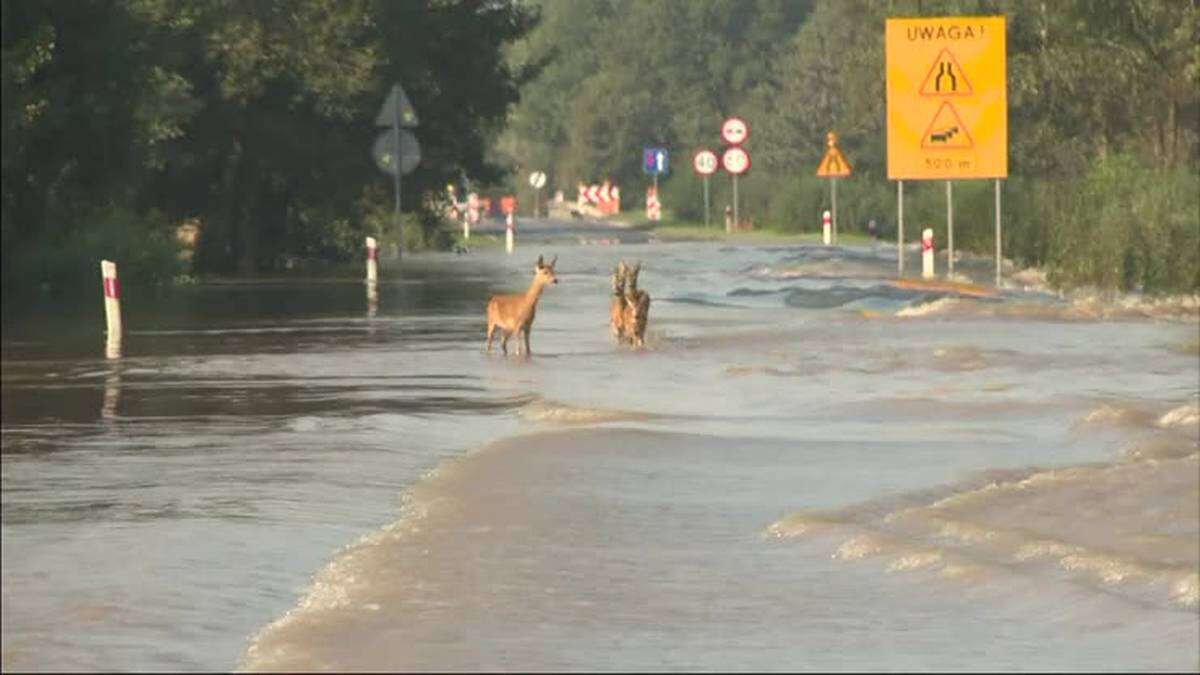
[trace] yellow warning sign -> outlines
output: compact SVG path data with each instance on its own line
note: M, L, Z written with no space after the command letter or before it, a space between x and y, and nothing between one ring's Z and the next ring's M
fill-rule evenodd
M920 95L925 96L968 96L974 94L968 77L949 48L942 50L930 68L920 88Z
M852 168L837 146L837 134L830 131L827 135L827 143L828 149L820 163L816 175L820 177L834 178L850 176Z
M952 103L948 101L943 103L934 116L922 137L921 148L926 149L968 149L973 147L973 141L969 131L959 116Z
M895 180L990 178L1007 177L1006 21L1004 17L949 17L886 20L886 48L888 147L888 177Z

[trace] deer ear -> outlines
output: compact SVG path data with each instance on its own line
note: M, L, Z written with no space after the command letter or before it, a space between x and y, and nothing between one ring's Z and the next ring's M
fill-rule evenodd
M557 255L555 255L553 259L551 261L549 265L552 269L555 265L557 261Z
M536 267L539 268L543 267L543 256L539 254L539 258L538 258L536 263Z

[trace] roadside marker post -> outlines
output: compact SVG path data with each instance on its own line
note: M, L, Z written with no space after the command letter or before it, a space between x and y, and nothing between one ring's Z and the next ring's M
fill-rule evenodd
M377 240L373 237L366 237L366 284L377 284L378 252Z
M120 302L121 295L116 263L106 260L101 260L101 266L106 322L106 358L120 358L123 329Z
M922 233L922 277L926 279L933 278L935 274L934 247L934 237L932 228L925 228Z

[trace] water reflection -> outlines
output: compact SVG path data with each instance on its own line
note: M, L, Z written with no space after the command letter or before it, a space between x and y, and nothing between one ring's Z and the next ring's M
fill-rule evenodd
M376 282L368 281L366 283L367 305L367 314L368 318L375 318L377 314L379 297L378 288Z
M105 377L105 385L103 401L100 414L102 419L111 420L118 417L117 410L121 396L121 377L122 365L120 361L114 361L109 367ZM116 356L111 356L108 358L116 358L120 357L119 343Z

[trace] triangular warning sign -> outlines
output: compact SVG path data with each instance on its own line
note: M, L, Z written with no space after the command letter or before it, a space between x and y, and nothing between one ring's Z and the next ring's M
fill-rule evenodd
M973 89L965 72L954 55L948 48L944 48L938 55L931 66L919 90L921 96L965 96L973 94Z
M380 127L390 127L398 120L400 127L414 128L419 125L415 110L400 85L396 82L375 120L376 125Z
M831 146L827 151L818 168L816 175L819 177L846 177L851 175L851 166L836 146Z
M942 103L922 137L921 144L922 149L965 149L973 147L973 139L951 102L947 101Z

